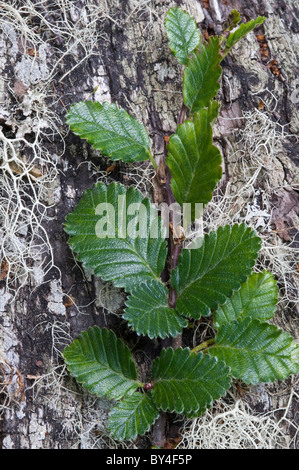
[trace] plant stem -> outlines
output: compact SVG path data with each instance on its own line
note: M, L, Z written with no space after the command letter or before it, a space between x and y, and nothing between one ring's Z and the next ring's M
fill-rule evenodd
M158 170L158 166L154 158L149 151L149 158L151 161L156 171Z
M177 126L182 123L184 122L187 110L188 109L186 105L183 103L181 107L180 113L178 118L177 125Z
M166 413L162 411L161 410L160 414L153 427L152 438L152 443L155 448L163 448L165 443L166 438L165 434L166 426Z
M169 207L176 201L170 185L171 175L169 169L166 164L167 148L168 137L164 137L164 151L163 160L159 166L160 172L157 172L157 178L165 196L164 199ZM163 447L166 440L166 429L167 417L166 413L161 412L159 417L153 427L153 431L152 442L155 447ZM170 261L168 271L166 275L168 281L172 271L177 265L180 252L182 248L181 243L175 243L174 237L172 235L169 239L169 251ZM168 303L170 308L175 308L176 300L176 292L170 285L169 292ZM178 335L176 338L172 338L171 343L174 350L180 347L182 343L182 335ZM179 116L177 125L181 124L184 121L187 109L183 103ZM169 225L173 225L173 214L170 210L169 217ZM162 346L163 348L163 341Z
M169 169L166 164L167 149L168 137L164 137L164 151L163 160L159 166L159 172L157 172L157 178L164 195L164 199L169 207L176 202L171 187L171 175ZM161 412L153 427L152 442L155 447L163 447L166 440L166 433L167 417L166 413ZM165 273L166 280L168 280L173 269L177 266L179 257L182 247L180 240L176 241L173 235L169 237L169 251L170 261L167 274ZM176 300L176 292L170 285L168 303L170 308L175 308ZM171 347L175 350L181 346L182 342L182 336L178 335L177 337L171 339ZM185 119L187 108L183 103L178 118L177 125L181 124ZM171 210L169 213L169 225L173 227L173 214ZM162 341L162 346L166 347L167 341Z
M181 243L175 243L173 235L170 239L170 255L171 259L169 269L169 276L173 269L177 266L178 260L179 255L181 251ZM175 198L172 191L170 183L171 177L170 172L168 168L165 163L166 179L165 187L166 199L169 208L175 201ZM170 286L169 293L169 305L171 308L175 308L176 300L176 293L174 289ZM169 217L169 222L170 226L173 226L173 214L170 210ZM166 140L165 142L164 157L164 161L165 161L167 152L166 145Z
M198 353L200 350L208 348L210 345L215 343L215 338L211 338L203 342L202 343L191 350L191 353Z
M170 274L176 267L178 263L179 256L182 249L182 244L180 240L177 244L174 240L174 237L172 237L171 244L171 253ZM165 162L166 172L166 195L168 206L176 201L172 191L170 184L171 176L170 172ZM177 295L174 289L170 286L169 295L169 305L171 308L175 308L176 300ZM186 116L187 108L183 102L178 118L177 125L178 126L184 122ZM180 334L175 338L173 338L173 348L176 349L181 346L182 339ZM164 152L164 159L166 159L167 153L167 147L165 141ZM170 216L170 222L173 222L173 213Z

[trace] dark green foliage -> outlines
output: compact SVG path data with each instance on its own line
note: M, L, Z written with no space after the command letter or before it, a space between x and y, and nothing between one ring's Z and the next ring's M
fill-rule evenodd
M215 97L220 87L219 81L222 70L220 64L222 58L220 54L220 42L219 37L215 36L210 38L208 43L201 45L200 51L194 53L190 59L184 73L183 91L184 103L189 108L192 114L204 107L208 107L211 99Z
M252 271L261 246L261 240L253 230L244 224L226 225L195 240L195 247L183 248L170 274L170 282L162 282L161 276L165 268L168 248L164 229L157 208L138 190L114 183L107 186L99 182L93 188L86 191L72 213L67 216L65 227L71 247L84 267L93 269L94 274L125 290L127 295L123 317L137 335L146 335L151 339L177 337L189 325L188 321L210 315L218 334L194 348L163 349L152 365L152 380L148 385L140 382L133 356L127 346L110 330L94 327L83 333L64 350L63 355L70 372L82 386L100 397L105 396L117 400L110 412L107 427L111 435L117 440L132 440L149 431L159 414L159 410L181 413L189 417L200 415L228 390L234 377L248 383L271 382L299 372L299 347L286 332L267 322L273 317L278 299L277 285L273 275L266 271L258 273ZM230 49L249 32L264 21L263 16L238 26L241 19L240 14L233 9L222 34L203 41L194 19L180 8L174 7L166 15L165 25L170 47L178 62L184 65L183 94L184 105L188 108L188 119L180 123L168 142L166 164L170 173L171 188L176 201L181 206L192 204L191 217L195 221L196 214L194 206L198 203L206 206L212 198L215 187L222 177L221 154L213 142L212 127L217 118L220 106L216 99L220 86L221 62ZM157 166L151 154L151 142L143 126L116 105L89 102L74 104L66 117L71 130L113 160L128 162L150 159Z
M118 402L110 411L107 425L108 429L113 437L118 440L132 440L136 439L138 435L144 435L159 416L159 411L152 398L150 392L146 393L135 392L134 394Z
M101 150L102 154L109 157L113 160L122 160L126 162L147 160L151 156L150 147L150 140L144 127L123 109L119 109L115 104L93 102L89 101L74 104L67 113L67 122L73 132L82 138L87 140L95 149Z
M91 392L100 396L106 396L110 398L118 399L135 391L139 385L137 378L137 371L129 349L125 346L121 340L116 337L113 331L94 327L86 331L82 332L80 336L64 349L63 355L69 370L76 379L80 383Z
M78 259L87 267L93 269L95 274L107 281L113 281L117 287L123 287L128 293L140 282L153 279L160 281L160 276L165 264L167 249L166 242L156 208L137 190L132 187L127 189L121 184L112 183L108 186L98 182L93 188L86 191L73 212L66 217L65 231L71 236L69 242L74 252L78 253ZM131 215L129 207L133 210Z
M211 406L214 400L225 394L230 385L229 368L221 361L216 361L211 356L207 355L191 353L188 348L174 350L170 348L163 349L160 357L154 361L152 370L154 383L153 392L154 399L158 406L164 410L175 411L178 413L185 413L196 412L201 409Z
M166 161L172 176L171 185L176 200L182 207L184 203L190 203L194 205L197 203L207 204L212 198L213 192L222 175L221 160L221 155L217 147L213 145L212 128L211 124L218 114L219 102L212 101L208 108L202 108L199 112L195 113L192 120L188 120L178 126L177 132L170 137L168 147L167 146L168 154ZM194 207L193 209L192 220L194 220Z
M165 21L165 26L169 42L169 46L179 63L186 65L188 63L188 59L191 53L195 51L198 47L200 42L200 33L194 20L188 13L177 7L175 7L170 9L167 13Z
M222 360L230 367L232 376L236 378L241 378L245 383L272 382L276 379L281 380L291 375L299 372L299 345L294 343L291 336L286 332L284 332L273 325L248 317L242 320L236 320L226 324L220 328L216 337L216 342L209 350L210 354Z
M261 242L254 232L244 224L228 225L206 235L201 247L197 249L182 249L177 268L173 271L171 282L178 294L176 306L179 313L188 317L197 318L208 315L213 310L225 302L227 298L231 296L233 291L239 288L249 275L257 257Z

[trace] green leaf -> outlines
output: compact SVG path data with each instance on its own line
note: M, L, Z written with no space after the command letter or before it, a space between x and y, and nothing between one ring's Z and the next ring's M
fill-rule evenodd
M146 283L139 284L132 292L126 302L126 306L124 317L128 322L131 327L135 330L138 335L146 335L152 339L157 337L164 338L168 336L177 336L188 323L185 318L181 317L174 309L168 306L168 290L166 286L159 282L153 280Z
M240 321L236 320L221 327L218 332L215 345L209 348L209 353L214 356L223 361L231 368L231 372L234 377L242 379L246 383L256 384L259 382L272 382L276 379L281 380L286 378L291 374L299 373L299 345L293 342L291 337L288 333L280 330L276 326L248 317Z
M233 10L232 10L224 26L224 31L230 31L236 28L241 19L240 13L235 9Z
M159 411L153 401L150 392L143 394L139 392L135 392L135 393L119 402L110 410L107 426L110 433L116 440L132 440L136 439L138 435L142 436L149 430L151 425L155 422L159 415Z
M230 50L238 41L242 39L258 25L260 25L264 22L266 18L264 17L259 16L256 20L253 19L246 23L241 23L239 27L234 31L230 33L226 42L224 56L227 55L227 54Z
M183 91L184 104L190 108L191 113L198 111L203 107L207 107L211 99L215 97L220 87L219 80L222 70L220 64L222 58L220 54L220 44L218 36L210 37L208 44L201 44L201 50L192 55L184 72Z
M252 273L249 277L246 282L242 284L239 290L235 291L231 297L221 306L217 310L214 314L214 322L217 329L227 323L237 320L241 320L248 316L263 321L267 320L273 317L274 312L276 308L276 304L278 300L278 291L276 282L273 276L270 272L264 271L260 273Z
M210 314L210 309L214 310L231 296L233 291L239 288L249 275L257 257L261 244L260 238L256 236L255 232L244 224L227 225L205 236L202 247L194 249L183 249L180 255L177 268L173 272L171 278L172 285L178 294L176 305L176 310L181 314L188 317L198 318L202 315L206 316Z
M64 349L63 356L69 370L76 380L92 393L100 397L105 396L112 399L120 399L125 396L132 393L141 385L137 380L137 370L129 349L121 340L117 338L113 331L95 326L81 333L80 336Z
M170 137L168 145L168 155L166 162L170 170L172 176L171 183L171 187L177 202L182 206L185 202L192 204L192 221L194 221L195 205L197 203L207 204L212 199L213 191L216 185L221 178L222 174L221 161L221 155L217 147L212 144L213 140L211 123L217 116L219 107L219 103L215 101L210 103L209 108L203 108L199 112L194 114L193 120L188 120L178 126L176 133Z
M105 103L101 104L97 102L88 101L74 104L68 111L66 121L70 128L75 134L84 139L96 149L101 150L102 154L113 160L123 160L124 162L143 161L151 157L150 147L151 143L144 127L123 109L120 109L114 104Z
M212 402L221 397L230 386L231 382L229 375L229 368L221 361L214 360L211 356L207 355L191 353L188 348L185 349L179 348L175 351L171 348L162 350L160 357L154 360L152 368L152 372L154 380L153 397L155 402L162 410L180 413L193 413L211 406Z
M66 217L65 231L71 236L69 243L74 252L78 253L78 260L82 262L84 266L94 270L95 275L102 277L106 281L111 281L118 287L122 287L129 293L139 282L155 279L160 281L160 274L164 268L167 252L166 242L161 225L161 219L157 214L157 209L148 199L144 199L142 193L131 186L128 190L121 184L112 183L108 186L99 182L91 189L86 190L74 211Z
M169 46L179 63L186 65L190 54L198 48L200 41L200 32L195 21L188 13L177 7L175 7L168 10L165 21L165 26L169 42Z

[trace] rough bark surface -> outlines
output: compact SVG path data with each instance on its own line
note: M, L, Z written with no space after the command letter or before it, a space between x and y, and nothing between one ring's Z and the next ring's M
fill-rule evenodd
M164 154L164 135L170 135L175 129L182 102L182 69L171 54L163 26L164 15L169 7L176 5L184 7L196 18L203 34L218 34L231 9L238 9L243 20L266 16L266 23L242 41L223 63L223 74L219 96L223 107L215 131L215 141L223 153L224 173L217 197L225 192L228 213L217 213L223 206L215 200L205 222L208 227L229 220L246 220L256 228L263 237L265 248L261 253L260 264L274 270L281 289L281 306L275 318L277 324L299 338L297 269L299 200L298 191L298 107L299 97L296 91L298 72L298 9L292 0L247 1L243 0L172 1L96 0L56 1L28 2L26 10L22 1L6 0L0 24L1 107L0 112L1 140L6 156L0 155L0 164L9 156L13 160L3 169L14 191L13 178L20 176L18 157L27 165L33 161L32 147L38 134L41 152L49 157L49 161L36 158L30 173L22 176L33 182L21 199L38 215L46 207L47 218L41 219L48 239L40 253L32 246L25 261L29 270L26 279L9 270L9 260L1 252L0 291L0 357L1 397L0 445L3 449L90 448L116 448L122 446L106 436L105 423L111 402L88 396L67 374L59 351L90 325L108 326L131 344L142 376L146 381L149 361L159 353L161 345L158 341L150 343L133 335L121 319L125 293L102 282L77 264L69 248L63 226L66 214L72 211L85 189L97 181L116 181L137 186L146 194L154 198L153 172L147 163L136 166L118 163L111 169L109 160L101 157L85 143L68 131L64 121L66 110L72 103L90 97L100 101L115 101L144 124L152 140L157 160ZM284 429L287 445L298 448L298 441L293 439L298 425L298 385L294 377L281 384L263 385L241 392L254 412L268 412L278 408L287 414ZM55 165L54 177L46 180L39 197L43 206L32 206L31 199L36 184L31 177L34 171L37 180L53 170ZM150 435L126 445L130 447L150 447ZM24 232L19 228L19 242L26 244L31 228ZM2 222L0 238L1 244L8 229ZM0 206L9 195L3 186ZM66 22L65 31L56 29L62 20ZM43 133L38 133L37 122L43 122ZM281 260L272 246L281 250ZM81 32L77 44L74 31ZM15 147L15 157L9 145L8 141ZM92 42L83 47L88 38Z

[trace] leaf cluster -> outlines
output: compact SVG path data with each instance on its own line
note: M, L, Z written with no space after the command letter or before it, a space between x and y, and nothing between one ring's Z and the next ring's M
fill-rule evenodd
M84 266L93 270L96 275L125 290L127 297L123 317L137 334L155 338L176 337L192 322L211 315L216 333L215 337L194 348L163 349L160 356L153 361L151 384L139 382L136 364L128 347L110 330L94 327L83 333L64 350L64 358L72 375L91 392L117 401L109 414L108 427L114 438L131 440L148 431L162 410L193 416L199 415L227 391L234 377L248 383L269 382L287 377L299 371L299 347L289 335L268 322L274 316L278 295L276 282L272 274L266 271L258 273L253 270L262 242L253 230L244 224L227 225L207 234L192 249L184 247L167 283L162 282L161 275L166 266L167 250L166 233L157 208L135 188L113 183L107 186L99 183L85 192L73 212L66 217L65 231L70 235L70 246ZM221 154L214 144L212 127L217 118L220 105L216 98L220 86L221 62L234 45L263 21L262 17L238 25L241 15L235 10L231 13L223 35L203 39L194 20L182 8L170 8L166 16L165 25L171 51L184 68L183 89L183 101L189 117L178 126L168 143L166 163L171 175L171 188L176 201L180 206L192 204L191 223L196 219L196 203L208 204L222 175ZM156 168L150 140L144 127L125 111L112 104L87 101L74 104L68 112L67 121L71 130L113 160L122 160L126 162L151 160ZM169 289L175 290L176 304L169 306Z

